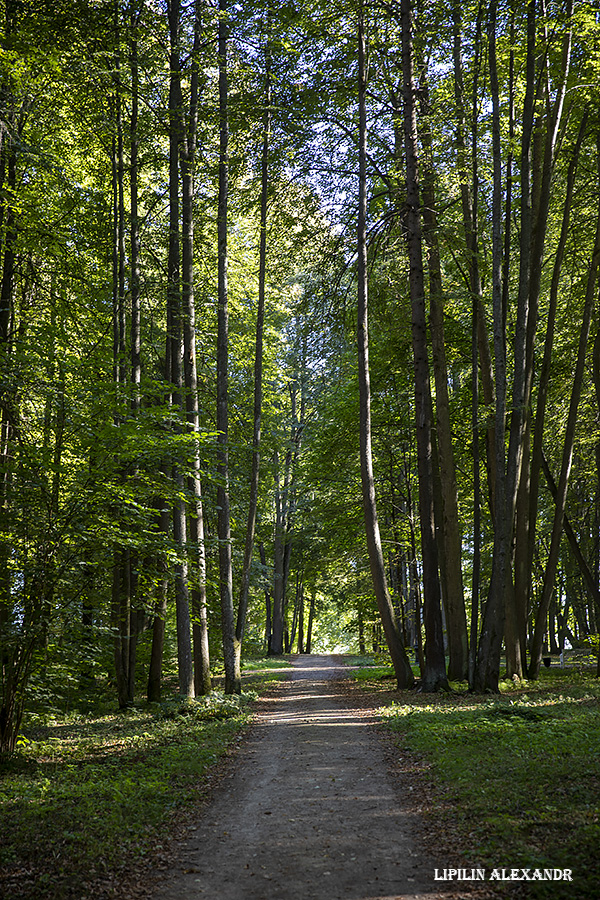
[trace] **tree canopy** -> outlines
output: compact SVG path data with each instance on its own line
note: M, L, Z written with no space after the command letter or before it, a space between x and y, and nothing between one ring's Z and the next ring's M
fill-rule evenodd
M596 7L582 0L472 3L403 0L324 3L101 0L68 4L4 0L0 60L0 663L0 750L13 749L29 685L68 667L84 680L111 679L122 708L141 694L158 699L165 654L177 654L180 694L206 693L223 666L227 691L239 691L240 654L388 645L400 686L413 682L413 650L422 688L434 690L462 681L479 690L497 690L500 676L537 678L543 656L597 636L600 611L600 343L598 289L600 252L598 75L600 38Z

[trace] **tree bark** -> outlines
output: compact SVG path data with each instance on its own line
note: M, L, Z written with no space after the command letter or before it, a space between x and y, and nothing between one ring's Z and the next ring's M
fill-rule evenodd
M417 126L413 64L411 8L410 0L402 0L401 9L404 112L404 128L406 163L407 238L410 272L409 278L412 316L412 335L414 368L420 523L423 564L424 621L426 641L425 652L425 668L422 679L422 689L429 691L448 688L445 663L439 575L434 521L432 455L432 408L429 369L422 246L421 207L419 180Z
M124 148L122 102L121 65L119 43L120 28L118 8L115 4L114 19L116 42L114 53L114 132L112 144L113 237L112 246L112 316L113 338L113 381L115 389L115 406L114 424L118 428L123 420L119 407L123 399L121 387L127 380L125 337L125 229ZM125 708L134 702L134 686L130 663L133 656L131 649L132 625L130 567L129 554L125 547L116 544L113 550L113 567L111 613L114 647L114 658L118 700L120 708ZM122 469L119 477L125 478L125 473Z
M276 450L273 457L274 463L275 495L275 522L273 560L273 589L272 630L270 646L270 652L275 655L281 655L284 651L284 610L285 588L285 507L289 490L288 478L289 474L289 464L286 469L282 491L279 469L279 457Z
M267 571L266 554L262 540L259 544L259 550L264 582L265 606L266 617L265 628L265 643L267 655L271 655L272 629L272 603L268 580L266 576Z
M437 208L431 131L425 127L422 137L424 153L423 204L424 235L428 249L429 261L430 323L434 377L435 381L437 456L439 467L441 502L441 527L443 534L443 565L445 585L444 600L449 657L448 678L457 682L468 678L468 641L462 570L462 538L458 507L458 497L451 424L444 328L444 298L438 237ZM427 85L422 88L423 102L428 105L429 101ZM429 112L425 108L425 119Z
M316 588L313 586L311 590L310 599L309 612L306 641L306 654L311 654L312 650L312 637L315 613L316 601Z
M554 335L558 286L564 253L576 166L587 117L585 112L567 177L567 196L558 248L555 254L543 360L537 397L532 451L529 455L529 432L531 428L530 405L534 363L533 356L543 262L551 192L551 180L557 156L556 152L570 67L573 3L567 2L567 25L563 39L561 79L552 108L550 108L550 86L546 85L544 98L547 110L545 140L537 154L538 162L534 167L533 216L529 286L529 311L527 333L525 405L527 412L523 469L520 477L515 540L515 591L516 605L514 618L523 662L525 658L526 625L531 596L531 573L533 567L542 447L550 362ZM507 648L508 675L512 674L513 652L509 644ZM536 145L541 144L544 135L538 127L539 136Z
M241 656L242 642L247 612L259 490L262 398L263 337L264 325L267 251L267 225L271 112L271 80L270 15L267 22L267 34L265 52L265 92L263 118L263 133L261 165L260 228L258 302L257 308L254 373L254 397L252 465L250 481L250 494L243 565L237 617L235 650L238 666Z
M179 180L179 161L182 138L182 107L180 63L180 0L169 0L170 62L169 123L169 233L167 301L169 308L170 333L166 337L170 344L171 380L173 387L172 404L174 427L179 430L181 414L183 410L183 343L181 331L181 272ZM173 539L179 555L175 568L175 589L179 691L182 696L194 697L194 680L190 626L190 604L188 580L187 531L186 505L182 495L185 483L185 477L179 460L173 459L173 477L179 495L173 506Z
M505 432L506 400L506 359L505 328L502 301L502 197L500 143L500 112L496 49L496 28L497 6L496 0L491 0L488 17L490 84L492 99L492 145L493 167L492 232L492 290L493 306L496 398L495 411L495 530L491 580L481 628L473 685L474 689L498 691L501 646L504 630L506 581L510 574L510 541L512 517L507 508Z
M236 640L233 599L229 482L228 441L228 288L227 279L228 245L227 233L228 217L228 144L229 136L228 113L228 84L227 53L229 28L227 0L219 0L218 51L219 86L219 129L220 135L219 156L218 227L218 311L217 334L217 471L219 482L217 490L220 594L223 650L225 673L225 693L241 693L241 674L235 644Z
M196 317L194 283L194 174L197 144L199 73L198 54L200 50L201 35L200 2L195 0L194 39L190 85L190 96L187 126L183 128L180 163L182 179L182 305L184 317L184 370L186 394L186 412L188 427L196 439L193 454L193 473L188 479L188 489L193 498L189 503L188 527L195 571L191 593L194 673L194 690L196 695L207 695L212 689L207 618L206 579L206 559L204 525L204 514L201 479L200 418L198 395L196 340Z
M581 393L596 286L600 253L600 205L599 203L594 245L587 278L586 290L578 348L562 454L561 469L557 488L550 548L544 576L543 586L535 623L528 674L530 679L537 679L539 675L546 622L554 585L560 549L570 472L572 461L577 415ZM597 137L598 180L600 185L600 137Z
M363 11L361 3L358 27L359 81L358 86L359 108L359 205L358 228L358 303L357 328L360 402L360 451L362 492L368 550L372 579L379 610L399 689L410 687L414 679L388 591L377 513L372 457L371 436L370 386L368 346L368 287L366 224L367 199L366 168L367 131L366 118L366 56ZM311 596L311 610L310 623L312 619L313 601ZM306 643L310 647L310 637Z
M152 628L152 638L147 690L147 698L149 702L159 702L161 698L162 670L167 607L168 583L168 562L162 553L158 561L158 573L156 595ZM170 513L165 500L160 498L155 502L158 508L157 515L157 523L159 532L168 537L170 522ZM166 477L167 473L164 465L161 470Z
M489 350L482 314L482 287L479 263L478 210L479 181L477 115L479 74L481 54L481 13L477 15L471 110L472 116L470 163L465 140L466 123L461 36L461 2L453 2L453 22L454 32L453 49L456 119L456 130L463 223L468 260L468 285L471 296L471 364L472 398L471 411L473 474L473 560L468 674L469 686L473 686L476 660L479 617L481 557L481 485L479 431L479 400L480 396L479 367L481 362L484 401L487 407L494 402L493 380ZM486 429L486 441L489 493L492 498L495 487L495 460L493 450L493 429L488 425ZM491 501L490 506L493 518L495 504Z

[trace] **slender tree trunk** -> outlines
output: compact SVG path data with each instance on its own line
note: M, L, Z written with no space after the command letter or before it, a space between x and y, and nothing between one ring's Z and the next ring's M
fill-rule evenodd
M267 654L271 655L272 631L272 603L268 580L266 576L267 570L266 556L263 542L261 541L259 545L259 551L265 587L264 586L265 600L266 621L265 628L265 642Z
M236 630L236 665L240 665L242 643L248 604L259 489L262 400L263 336L264 326L267 250L267 226L271 114L271 82L270 17L267 24L267 41L265 49L265 103L263 115L263 136L261 166L260 227L258 300L256 323L254 382L253 445L249 505Z
M147 698L149 702L159 702L161 698L162 669L167 608L168 584L168 562L162 553L158 561L158 574L152 631L152 638L147 691ZM159 532L165 536L169 534L171 516L165 499L158 499L157 504L158 508L157 521ZM162 466L162 474L167 476L166 467Z
M515 578L507 580L505 599L505 643L507 676L522 678L526 635L527 611L527 586L521 584L518 575L518 564L514 568ZM513 177L512 173L515 130L514 123L514 103L515 99L514 78L515 65L514 58L514 22L515 10L511 7L510 18L510 47L508 92L509 96L508 108L509 148L506 165L506 189L504 227L504 251L502 285L502 307L505 330L507 320L509 301L510 283L512 200ZM515 529L515 542L518 549L521 540L526 542L526 531L528 526L527 503L527 493L529 465L529 416L524 438L523 466L517 496ZM518 554L514 554L516 564Z
M465 135L466 126L461 33L461 2L453 2L454 41L453 48L456 114L456 136L459 164L463 221L469 265L469 288L472 300L471 323L471 358L472 404L471 408L473 475L473 559L468 673L469 685L473 686L477 648L480 592L481 544L481 487L479 429L479 381L480 343L487 350L481 361L483 373L487 373L483 380L485 405L493 403L493 380L490 363L485 362L489 355L485 326L481 323L482 287L479 265L478 212L479 187L477 115L481 36L481 13L477 16L475 43L475 56L473 70L471 148L469 166ZM487 426L486 438L488 478L491 494L495 483L493 445L493 434ZM494 507L491 502L492 516Z
M303 589L302 576L302 572L296 572L296 581L293 612L292 621L292 625L289 642L289 653L293 647L296 636L298 625L299 611Z
M435 531L432 486L432 408L430 387L422 248L421 207L418 166L417 123L413 67L411 7L410 0L402 0L401 7L402 29L402 57L404 104L404 125L407 183L407 236L410 272L409 278L412 314L412 340L413 344L420 522L423 563L425 645L425 669L422 680L422 690L448 689L445 663L439 575Z
M538 679L541 662L543 642L547 616L554 587L557 566L558 562L574 443L578 409L581 393L596 286L600 253L600 206L599 204L595 240L588 275L580 335L564 441L561 468L557 489L550 548L544 576L542 593L536 617L528 675L530 679ZM600 136L597 140L597 154L599 183L600 188Z
M124 154L121 70L119 42L119 8L115 5L114 13L116 40L114 59L114 104L115 130L112 151L113 229L112 264L113 364L113 378L117 408L114 418L115 427L120 427L122 415L118 408L123 400L121 386L125 384L127 377L125 349L125 212L124 189ZM115 545L113 552L113 568L111 613L114 647L114 658L118 700L121 709L133 703L133 684L130 678L131 609L129 553L123 546ZM121 478L126 474L121 470Z
M299 594L297 599L298 621L298 639L297 650L298 654L304 654L304 580L301 581Z
M206 562L204 524L204 513L201 482L200 423L197 376L196 333L196 319L194 285L194 173L197 142L199 71L198 56L201 38L200 1L196 0L195 8L189 112L186 127L184 127L180 161L182 180L182 292L184 351L184 371L186 394L186 412L188 427L196 438L192 461L193 473L188 479L188 489L193 498L189 503L188 528L195 570L191 592L194 672L194 690L196 695L208 695L212 686L210 670L206 591Z
M131 2L131 33L130 56L131 74L130 171L131 236L130 247L131 332L131 375L133 387L132 400L132 410L134 417L138 414L141 404L141 313L140 290L140 235L138 210L139 148L138 123L139 117L139 84L138 39L137 32L140 14L137 8L137 0Z
M8 199L2 205L3 223L5 230L3 243L2 268L2 276L0 284L0 345L5 347L8 342L12 317L12 297L15 265L16 261L15 244L17 235L16 226L16 219L12 203ZM6 191L8 198L14 197L16 186L16 151L12 140L4 140L2 148L2 164L7 167Z
M510 540L512 517L507 508L505 433L506 397L506 352L504 318L502 304L502 191L501 178L499 93L496 52L496 25L497 7L496 0L492 0L489 7L488 30L489 35L490 81L492 101L493 200L492 217L492 285L494 336L496 402L495 413L495 529L491 581L481 629L473 686L479 690L498 690L501 645L504 631L506 581L510 574Z
M312 650L312 637L315 613L316 601L316 589L314 586L311 590L310 599L308 623L307 627L306 648L306 654L311 654Z
M138 417L141 406L141 313L140 290L140 236L138 210L138 192L139 164L138 153L139 85L138 40L137 32L140 14L135 1L131 3L130 18L130 31L131 106L130 127L130 206L131 210L130 245L130 281L131 303L130 340L132 394L131 399L131 414L133 418ZM129 580L131 596L130 622L129 667L130 693L134 694L138 635L144 618L144 612L139 607L138 589L139 585L138 564L138 552L132 550L129 554ZM132 468L135 476L135 464Z
M228 85L227 52L229 27L227 0L219 0L218 51L219 83L219 122L220 138L219 161L218 232L218 293L217 358L217 427L218 435L217 468L219 483L217 491L220 591L222 630L226 693L241 693L241 676L236 646L233 599L229 483L228 442L228 300L227 267L228 257L227 227L228 221Z
M537 129L536 151L534 170L533 207L526 352L526 378L524 401L527 413L523 468L520 478L515 541L515 590L516 606L514 616L515 638L519 639L521 653L524 659L527 614L532 592L531 582L539 490L539 479L547 386L542 383L545 376L543 363L537 402L532 455L529 455L529 432L531 428L530 406L534 364L534 348L543 262L551 193L551 180L556 160L558 139L567 87L571 53L573 2L567 2L567 23L563 39L560 83L551 108L551 88L546 82L544 102L548 111L545 123L545 137L541 128ZM560 238L554 265L544 356L551 355L554 331L555 303L553 308L552 290L557 291L566 235ZM514 666L513 650L509 642L507 646L508 674L512 674ZM567 180L567 194L572 193L572 181L575 169L571 164ZM581 129L574 156L576 161L583 134ZM541 88L545 84L541 75L538 80ZM546 48L549 42L546 34Z
M480 256L478 225L479 169L479 146L477 125L479 100L479 78L481 62L481 49L482 5L480 5L476 21L471 109L471 145L469 154L466 144L466 123L465 98L462 59L461 24L461 3L457 0L453 6L454 39L453 46L456 117L456 137L463 221L468 262L468 288L472 297L472 313L476 358L472 355L474 384L476 380L477 405L472 408L474 435L479 434L479 376L481 380L481 391L486 409L492 408L495 401L492 365L483 304L483 295L479 261ZM494 435L493 422L486 425L486 458L489 506L494 518L495 472ZM477 446L477 463L474 456L474 479L479 489L474 494L479 516L480 500L479 450ZM474 531L474 557L479 555L479 523ZM476 646L471 638L470 645L471 673L473 671ZM479 596L479 586L476 582L477 592Z
M11 715L12 701L8 693L8 676L7 671L10 666L10 654L5 644L6 633L13 601L11 594L11 578L9 562L12 549L9 521L11 506L11 441L14 424L12 402L4 402L0 411L0 464L1 468L0 491L0 515L2 523L2 535L0 539L0 683L2 687L0 710L0 753L4 748L4 737L12 734ZM3 363L7 364L11 351L11 333L15 258L14 243L16 231L11 199L14 195L16 184L16 159L12 140L4 134L0 151L1 195L0 202L0 226L5 229L1 255L2 267L2 276L0 284L0 352ZM1 99L5 102L7 111L12 105L9 87L3 84ZM10 32L10 18L7 8L6 34ZM7 746L13 738L8 737Z
M540 475L543 464L543 444L547 405L559 296L559 286L565 252L571 225L572 203L577 170L581 148L587 128L588 114L587 109L583 115L573 153L569 164L560 236L554 257L548 309L546 320L546 330L543 355L538 387L531 464L530 468L528 545L526 555L521 551L519 563L527 572L531 571L534 558Z
M371 435L370 387L368 344L368 314L366 218L367 205L366 162L367 135L366 128L366 55L362 4L359 13L358 40L359 66L359 83L358 87L360 127L359 162L358 274L358 320L357 325L360 403L360 452L362 489L367 541L372 578L379 610L399 689L409 687L414 679L388 591L377 513L372 457Z
M170 334L166 337L170 344L171 380L173 386L172 405L175 427L179 429L183 402L183 348L181 320L181 273L179 179L179 161L182 138L182 103L180 77L180 0L169 0L170 56L169 129L169 234L167 303L169 307ZM173 539L179 555L175 570L175 590L178 660L179 691L182 696L194 697L194 678L192 658L190 619L190 603L188 582L187 521L185 501L182 496L185 483L185 477L179 460L175 459L173 463L173 476L179 495L173 507Z
M439 467L441 502L441 529L443 533L443 566L445 586L444 601L449 657L448 676L451 680L462 681L468 677L468 636L462 572L462 541L451 425L444 329L444 298L439 247L434 167L431 132L427 127L422 134L425 164L423 191L423 212L424 232L429 258L430 322L436 401L437 458ZM421 88L424 105L430 103L426 84ZM430 110L425 109L426 120Z
M284 570L284 524L285 520L284 505L288 485L284 482L284 487L282 492L280 480L278 454L276 450L274 456L275 496L275 526L273 560L273 597L272 620L272 631L270 647L270 652L275 655L283 654L284 628L284 601L285 593Z

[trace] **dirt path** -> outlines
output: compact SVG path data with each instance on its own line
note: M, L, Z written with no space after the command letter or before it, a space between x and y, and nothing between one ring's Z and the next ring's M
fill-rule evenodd
M265 705L231 775L224 779L206 812L181 846L178 863L153 894L153 900L372 900L433 900L442 896L434 879L435 862L421 855L411 837L415 825L399 794L397 780L388 775L383 747L361 711L350 708L331 683L343 674L333 658L313 656L296 659L290 678Z

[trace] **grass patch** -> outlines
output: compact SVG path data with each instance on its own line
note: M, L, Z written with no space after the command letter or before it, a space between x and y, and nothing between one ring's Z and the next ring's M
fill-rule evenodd
M529 882L527 896L534 898L593 898L598 897L600 829L600 685L596 679L578 671L557 670L547 672L538 684L524 684L518 691L512 683L505 684L500 698L472 696L465 693L435 696L403 693L401 702L395 702L379 711L386 726L401 734L404 746L422 755L430 764L441 808L432 812L442 825L440 811L443 806L443 828L451 828L471 864L486 867L572 868L574 883L548 882Z
M392 666L382 665L374 665L367 665L361 666L353 675L354 679L361 683L366 683L388 681L393 680L395 677Z
M351 677L362 685L373 690L390 690L390 681L394 682L396 678L393 666L387 653L368 655L356 655L345 654L344 659L345 665L352 667ZM419 677L419 667L414 661L414 654L409 652L409 658L415 679Z
M30 714L16 753L0 765L0 895L22 900L79 900L91 896L100 897L98 883L123 869L128 861L160 852L161 839L174 813L191 807L201 798L202 778L231 745L249 718L249 702L256 694L229 698L216 691L210 698L140 706L122 713L108 712Z
M274 657L268 657L244 658L242 661L242 672L251 672L267 670L289 669L292 668L292 663L283 657L278 656Z

